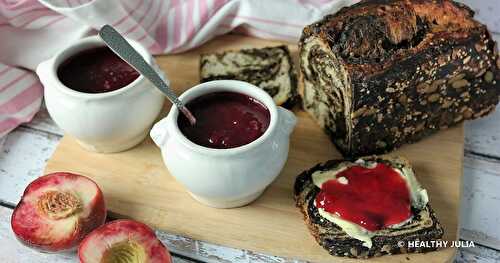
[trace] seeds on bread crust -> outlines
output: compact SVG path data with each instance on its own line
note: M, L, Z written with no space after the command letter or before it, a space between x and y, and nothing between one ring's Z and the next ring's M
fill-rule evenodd
M299 44L299 83L303 106L329 135L342 154L347 157L354 157L387 152L404 144L415 142L438 131L459 124L464 118L448 117L465 105L472 110L472 118L486 115L498 103L500 93L499 72L500 64L494 41L485 26L475 20L470 9L463 5L449 0L436 1L428 0L413 1L390 0L386 1L361 1L304 28ZM372 115L359 113L374 108L377 112ZM422 123L426 123L423 128L415 129ZM413 115L414 111L423 114ZM393 127L397 128L396 132L391 131ZM376 143L383 140L386 144Z

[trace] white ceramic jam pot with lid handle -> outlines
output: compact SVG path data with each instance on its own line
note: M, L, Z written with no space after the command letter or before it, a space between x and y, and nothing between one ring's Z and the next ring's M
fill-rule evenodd
M68 134L76 138L79 143L84 149L95 152L108 153L123 151L132 147L139 143L147 136L150 128L163 107L164 97L148 80L141 76L126 86L113 91L101 93L86 93L77 91L66 86L59 80L57 71L59 66L70 57L83 51L106 46L99 37L95 36L81 39L49 59L39 64L36 71L44 87L44 97L48 111L54 121ZM143 46L136 41L128 40L131 45L143 56L148 63L152 65L160 72L153 58Z
M250 96L258 100L266 106L270 114L270 121L269 126L262 136L250 143L242 146L226 149L214 149L201 146L192 142L182 134L177 123L179 112L176 107L172 107L168 115L153 126L150 135L161 151L164 162L171 175L179 181L197 201L209 206L219 208L229 208L243 206L255 200L261 195L268 185L274 181L284 166L288 156L290 135L297 122L296 118L292 112L276 105L273 100L266 92L251 84L246 82L231 80L218 80L200 84L188 90L181 95L180 99L186 103L193 99L205 94L222 91L237 92Z

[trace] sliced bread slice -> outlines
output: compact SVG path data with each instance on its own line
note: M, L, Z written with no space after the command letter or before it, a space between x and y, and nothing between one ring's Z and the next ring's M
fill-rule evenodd
M263 89L273 98L277 105L281 105L289 108L292 107L298 97L296 85L297 85L296 73L287 47L284 45L281 46L249 49L245 49L237 51L229 51L213 54L203 54L200 58L200 78L201 82L205 82L213 80L229 79L245 81L253 84Z
M367 248L366 243L350 235L339 226L321 215L315 204L315 199L320 190L313 182L313 174L318 171L322 172L336 170L346 165L355 166L361 163L383 163L396 170L414 173L407 159L398 157L392 158L372 156L363 158L355 162L351 162L343 160L331 160L315 166L299 175L296 179L294 187L294 194L296 205L300 210L311 233L319 244L332 255L356 258L366 258L388 254L413 253L432 251L438 247L425 247L411 246L412 242L440 240L443 235L443 229L429 203L425 200L420 200L423 202L419 208L411 206L412 218L398 226L378 230L371 233L371 246ZM420 191L426 191L420 187Z

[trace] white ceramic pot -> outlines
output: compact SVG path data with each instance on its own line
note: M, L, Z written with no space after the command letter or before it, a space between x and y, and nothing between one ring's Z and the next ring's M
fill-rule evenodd
M142 75L125 87L110 92L90 94L72 90L61 83L57 76L57 70L60 64L71 56L84 50L105 45L99 37L89 37L80 40L57 54L52 58L39 64L36 71L44 87L44 95L47 108L50 115L56 123L67 133L75 137L83 148L90 151L105 153L118 152L131 148L142 141L146 136L152 124L161 110L164 102L164 96L147 80ZM152 57L145 48L136 41L128 40L131 45L151 64L157 68Z
M156 144L160 147L165 164L172 176L183 185L196 200L208 206L219 208L227 208L243 206L258 198L268 185L272 183L279 174L287 160L289 147L289 137L296 123L296 118L292 112L277 106L267 93L253 85L245 82L232 80L219 80L200 84L183 93L179 98L185 103L204 94L220 91L230 91L245 94L258 100L266 106L270 113L270 123L268 128L261 137L250 143L239 147L227 149L214 149L201 146L192 142L181 133L177 124L179 112L176 107L172 107L167 117L154 125L151 131L151 136Z

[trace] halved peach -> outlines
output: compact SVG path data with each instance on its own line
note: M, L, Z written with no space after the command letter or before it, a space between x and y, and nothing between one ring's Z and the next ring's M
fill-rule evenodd
M89 232L105 223L106 211L103 195L97 184L87 177L71 173L56 172L38 178L28 185L20 201L16 207L11 218L11 226L18 239L28 246L50 252L56 252L74 249Z
M171 258L170 253L157 237L151 228L144 224L133 220L115 220L104 225L91 232L82 242L79 247L78 252L79 258L81 263L100 263L123 262L140 263L144 262L151 263L171 263Z

